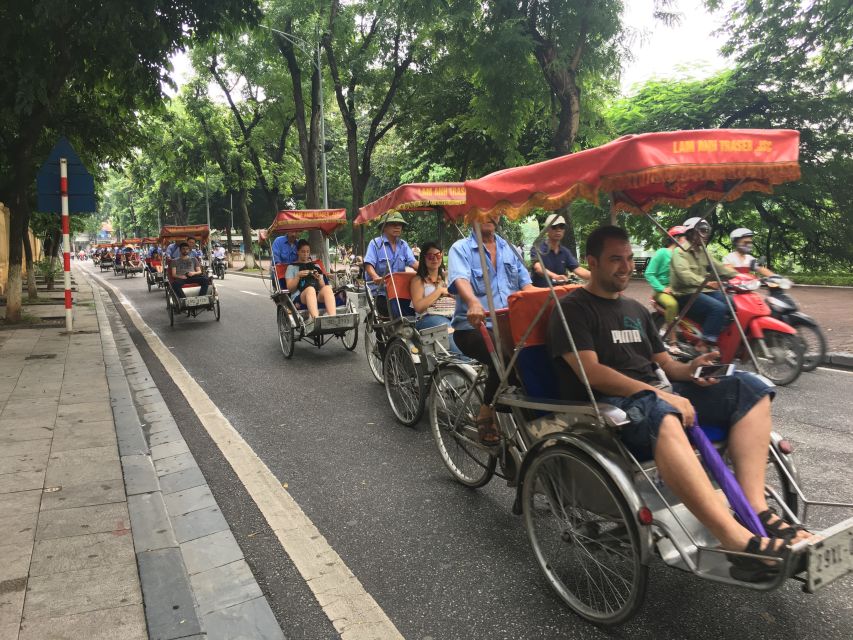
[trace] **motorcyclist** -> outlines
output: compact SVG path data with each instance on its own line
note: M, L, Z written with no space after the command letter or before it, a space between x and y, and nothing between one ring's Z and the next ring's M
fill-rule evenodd
M712 258L706 253L704 246L711 233L711 227L707 221L698 217L692 217L684 222L686 247L675 252L672 257L670 276L670 285L673 295L681 306L686 305L699 286L704 284L701 293L695 298L686 315L700 324L704 340L709 348L715 347L723 327L728 309L723 293L719 289L719 283L714 279L708 279L712 260L717 272L722 275L737 275L733 268Z
M668 326L675 319L678 313L679 305L672 293L670 285L670 270L673 253L678 249L680 239L686 234L686 228L680 224L669 229L665 246L659 249L650 260L644 272L645 278L654 291L653 299L663 309L665 322ZM671 346L675 346L676 341L674 334L671 334Z
M730 237L732 244L734 250L723 259L723 263L729 265L741 273L757 273L763 276L767 277L775 275L771 270L759 264L757 259L752 254L754 232L747 228L738 228L731 232Z

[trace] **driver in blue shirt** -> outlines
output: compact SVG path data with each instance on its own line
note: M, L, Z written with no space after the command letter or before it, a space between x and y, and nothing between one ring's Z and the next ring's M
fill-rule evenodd
M459 240L452 245L449 255L449 292L457 296L456 307L451 325L454 329L454 343L464 354L488 366L488 376L485 383L484 402L481 406L476 423L481 443L492 447L500 444L500 435L495 422L494 409L490 406L500 383L500 378L478 328L484 321L491 334L486 286L476 238L473 230L468 237ZM492 293L496 309L507 308L509 295L515 292L534 288L528 271L516 250L504 239L496 233L497 217L481 223L481 234L486 254Z
M393 212L381 217L381 235L369 242L364 258L365 271L367 281L375 300L377 309L380 315L387 316L388 312L387 298L382 286L384 276L390 273L404 272L407 266L417 270L418 262L408 244L400 237L406 221L399 212Z
M276 237L272 244L271 250L273 259L270 268L270 275L271 281L275 276L275 264L289 265L298 262L298 254L297 250L298 236L298 232L294 231L290 231L285 234ZM280 289L286 289L286 284L283 277L279 282Z
M565 233L566 225L565 219L559 214L550 214L545 221L546 234L546 240L539 245L531 248L531 252L533 284L538 287L547 287L547 283L538 258L540 254L548 276L554 284L564 284L567 280L567 274L571 272L585 280L589 280L590 274L588 270L580 266L577 259L568 248L561 243Z

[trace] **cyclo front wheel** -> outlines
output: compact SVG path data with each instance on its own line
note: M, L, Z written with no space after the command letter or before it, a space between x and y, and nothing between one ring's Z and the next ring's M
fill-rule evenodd
M371 372L373 376L380 384L384 384L383 365L383 359L381 354L379 341L377 333L380 330L375 327L375 316L369 314L365 320L364 344L368 363Z
M526 528L535 556L551 587L576 614L598 625L616 625L624 622L634 615L644 600L649 568L642 563L638 526L624 499L606 472L588 456L572 446L558 444L542 448L536 455L523 479L522 505Z
M420 361L415 362L415 357L411 352L408 344L399 338L393 338L386 348L383 363L384 384L388 400L394 414L398 421L405 426L412 427L419 421L423 414L427 390L425 382L424 364Z
M429 401L428 412L431 430L443 462L455 479L463 485L473 488L478 488L487 484L494 474L497 460L496 456L479 444L475 421L482 403L482 388L477 385L476 377L463 367L451 364L440 366L434 376Z
M280 346L283 354L285 358L291 358L294 352L295 340L295 330L291 322L290 315L286 309L282 306L277 306L277 321L279 334Z

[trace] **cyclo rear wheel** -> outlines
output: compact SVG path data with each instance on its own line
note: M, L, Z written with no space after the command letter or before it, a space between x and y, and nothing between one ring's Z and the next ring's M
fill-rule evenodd
M428 407L431 430L443 462L453 476L459 483L472 488L478 488L487 484L494 474L497 460L496 456L479 444L475 420L482 402L482 390L468 370L456 365L440 365L433 379Z
M388 401L398 421L405 426L412 427L419 421L423 414L427 392L425 380L424 363L420 361L416 362L406 342L399 338L393 338L386 348L383 363L384 384Z
M648 567L642 563L638 526L624 499L604 470L588 456L570 445L558 444L543 448L536 454L523 480L522 505L526 528L535 556L551 587L574 612L595 624L604 625L620 624L632 617L643 602L647 585Z
M349 351L354 351L357 346L359 329L358 327L358 323L356 323L353 329L348 331L341 336L341 339L345 348ZM346 308L348 313L356 313L357 311L354 305L350 302L348 302Z
M383 359L381 353L379 341L377 333L380 329L375 328L375 317L372 313L367 315L365 322L364 342L367 359L370 370L373 376L380 384L384 384L383 365Z

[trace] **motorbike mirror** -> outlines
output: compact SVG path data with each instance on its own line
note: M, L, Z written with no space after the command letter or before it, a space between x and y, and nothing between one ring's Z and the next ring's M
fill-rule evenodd
M767 263L767 259L766 256L760 256L756 261L757 266L762 267L766 267Z

